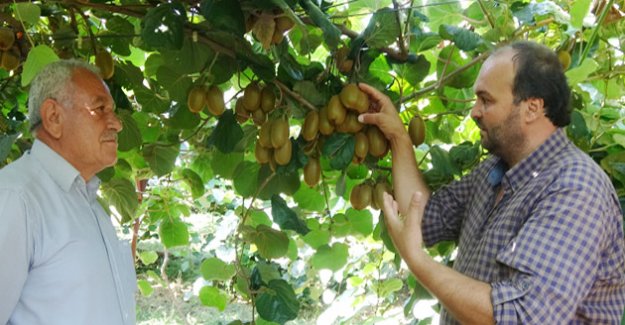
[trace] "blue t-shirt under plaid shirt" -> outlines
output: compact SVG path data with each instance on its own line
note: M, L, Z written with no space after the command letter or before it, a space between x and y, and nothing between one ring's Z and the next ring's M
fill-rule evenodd
M619 324L625 307L625 250L622 213L615 190L607 176L595 162L568 140L563 130L559 129L548 140L521 162L509 170L500 158L491 157L483 162L469 175L436 192L428 202L423 223L424 242L429 246L443 240L458 241L458 253L453 266L456 271L492 285L491 299L494 309L494 318L498 324ZM441 316L441 324L457 324L444 309ZM500 188L505 192L501 201L495 206L495 198Z

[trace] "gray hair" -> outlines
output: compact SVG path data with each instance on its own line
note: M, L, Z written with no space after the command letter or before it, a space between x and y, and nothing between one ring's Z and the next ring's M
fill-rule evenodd
M31 132L35 133L41 124L41 117L40 110L41 106L46 99L54 99L60 102L64 105L70 104L72 89L71 79L75 70L80 69L85 69L99 75L99 70L98 68L83 61L72 59L68 60L61 60L53 62L45 66L37 75L32 82L29 93L28 105L30 126Z

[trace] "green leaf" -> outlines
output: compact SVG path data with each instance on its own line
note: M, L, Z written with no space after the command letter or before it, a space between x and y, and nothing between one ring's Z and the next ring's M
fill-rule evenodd
M199 298L202 304L209 307L214 307L221 311L224 311L227 305L228 295L220 289L212 286L203 286L199 293Z
M457 146L451 148L449 152L449 158L458 171L464 170L469 168L479 161L480 152L479 145L466 141Z
M4 162L6 158L7 158L11 151L12 146L19 134L8 135L4 134L0 134L0 162Z
M41 70L42 68L48 64L59 60L59 58L52 48L51 48L46 45L38 45L30 50L28 54L27 58L23 66L23 70L21 76L21 83L22 87L26 87L34 78Z
M416 86L429 74L430 66L431 66L430 62L426 59L424 55L420 55L415 58L404 64L398 64L393 66L396 72L398 72L400 76L406 79L412 86Z
M287 253L289 241L288 237L282 232L262 224L257 226L253 241L256 246L257 246L258 252L263 258L268 259L283 257Z
M179 152L179 146L171 145L148 144L143 147L143 156L153 172L158 176L162 176L169 173L173 170L175 166L175 162L178 156Z
M39 6L35 4L31 3L15 3L15 16L18 20L32 25L36 24L39 20L41 15L41 10Z
M464 51L471 51L477 48L481 44L482 40L480 36L474 32L466 29L454 26L442 24L439 28L439 34L445 39L453 41L458 48Z
M568 70L565 73L569 85L574 86L586 80L590 74L594 73L599 67L599 65L594 59L588 58L583 61L582 65Z
M258 164L250 161L243 161L238 164L234 172L233 177L233 184L236 191L239 194L243 197L250 197L257 193L256 192L258 188L258 175L260 167Z
M245 25L244 16L240 5L233 5L230 0L203 0L200 5L200 12L204 17L212 29L228 31L240 36L243 36L245 32Z
M198 198L202 196L205 192L204 182L200 176L196 172L188 168L186 168L181 171L181 175L186 184L188 185L191 190L193 198Z
M440 79L459 69L471 61L471 57L464 57L460 55L460 51L455 46L451 45L440 51L437 62L437 78ZM458 74L446 81L446 85L456 88L465 88L472 87L475 80L479 72L480 65L476 64Z
M322 246L327 245L330 243L330 234L328 231L324 230L312 230L303 237L304 242L310 246L314 249L317 249Z
M380 298L385 298L394 292L401 290L403 286L402 280L395 278L391 279L387 279L380 282L374 284L372 290L377 293Z
M136 121L133 118L130 112L126 110L120 110L117 117L121 120L123 128L121 132L118 135L118 150L123 151L128 151L141 145L142 143L142 138L141 133Z
M134 184L129 179L114 178L109 181L102 184L102 192L104 197L108 203L113 205L121 215L123 219L123 222L133 220L138 206L138 198Z
M162 3L156 7L148 9L146 14L141 23L142 27L141 36L146 45L156 48L165 49L179 49L183 46L184 32L184 24L186 20L186 11L183 5L178 1L174 1L170 3Z
M400 23L397 19L397 15L395 11L389 8L384 8L375 12L369 21L368 25L364 31L362 36L369 47L376 48L383 48L395 42L400 34Z
M144 279L140 279L137 281L137 285L141 293L144 297L148 297L151 296L154 290L150 283L146 280Z
M373 231L373 216L369 210L357 210L350 207L346 212L346 216L348 221L351 225L353 231L364 236L370 235Z
M244 133L240 125L235 118L232 110L226 110L221 116L217 125L210 136L207 141L207 147L214 145L220 152L227 153L233 152L241 139L243 139Z
M256 301L256 307L260 316L264 319L281 324L285 323L296 318L299 312L300 306L294 291L290 284L283 280L278 279L269 281L268 286L258 297Z
M331 49L336 49L340 41L341 32L328 18L319 8L313 1L309 0L300 0L300 4L301 6L312 20L316 26L318 26L323 30L323 34L325 42Z
M194 113L189 110L186 104L178 103L171 107L168 113L170 117L166 121L168 126L174 129L180 129L187 130L195 128L201 122L199 114Z
M214 280L223 281L227 281L231 279L236 273L235 266L230 264L226 263L220 259L215 257L211 257L204 260L200 267L200 271L204 279L210 281Z
M243 161L244 157L244 153L238 152L224 153L218 150L212 152L212 156L210 161L210 165L212 169L215 174L226 179L233 179L234 172L237 166Z
M160 222L159 234L161 241L165 247L169 248L177 246L185 246L189 244L189 235L188 228L186 224L180 220L176 218L167 218Z
M328 269L335 272L341 269L346 264L349 255L348 250L348 245L341 243L336 243L331 246L326 245L318 248L316 253L312 257L310 261L312 266L317 269Z
M141 85L142 86L135 87L134 90L135 97L137 101L141 107L143 112L152 112L158 114L162 113L166 111L170 108L170 101L167 100L161 97L153 91Z
M185 38L182 47L178 50L164 50L160 52L161 54L163 65L175 72L182 75L194 73L202 71L213 58L217 55L208 45L202 42L194 42L189 38Z
M590 6L592 1L590 0L577 0L573 2L570 10L571 18L570 22L571 26L577 29L581 29L582 27L584 17L589 13Z
M324 197L321 192L313 188L307 187L309 186L303 183L300 188L293 196L294 201L296 202L299 208L311 211L315 211L322 212L325 208L325 201Z
M342 170L346 168L351 162L353 158L355 141L353 135L344 133L334 133L324 142L322 150L323 155L328 157L330 160L330 165L333 169Z
M171 99L186 105L187 99L187 94L193 83L190 77L166 66L162 66L158 68L156 76L158 80L161 84L168 92Z
M152 251L140 251L138 255L139 258L144 265L149 265L154 263L158 259L158 255L156 252Z
M258 175L258 184L263 184L270 178L266 185L262 189L258 197L263 200L267 200L271 199L273 195L281 193L291 195L297 191L301 187L300 175L298 171L288 172L278 172L274 174L268 164L263 164L260 169Z
M251 211L246 223L246 225L248 225L255 228L259 225L265 225L270 227L273 223L269 217L264 211L258 210L253 210L255 211Z
M206 37L212 41L225 47L233 49L238 59L242 60L249 65L253 71L260 79L268 81L275 79L275 67L272 60L267 56L256 53L250 45L244 38L225 31L212 30L205 33Z
M296 213L288 207L285 201L278 195L274 195L271 197L272 209L272 215L273 221L279 225L284 230L288 229L295 230L298 234L306 235L309 231L309 230L305 223L297 217Z

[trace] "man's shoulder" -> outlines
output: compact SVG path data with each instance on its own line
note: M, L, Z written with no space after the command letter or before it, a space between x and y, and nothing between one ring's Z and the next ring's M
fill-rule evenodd
M24 155L6 166L0 169L0 190L4 190L9 189L14 190L27 189L31 183L37 180L38 171L32 161L32 159L26 152Z

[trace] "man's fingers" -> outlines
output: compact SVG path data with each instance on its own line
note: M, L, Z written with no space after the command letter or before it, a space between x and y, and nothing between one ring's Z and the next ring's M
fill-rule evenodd
M383 210L387 226L390 226L390 228L395 228L398 222L400 222L398 212L398 207L397 203L391 195L385 192L383 195Z

